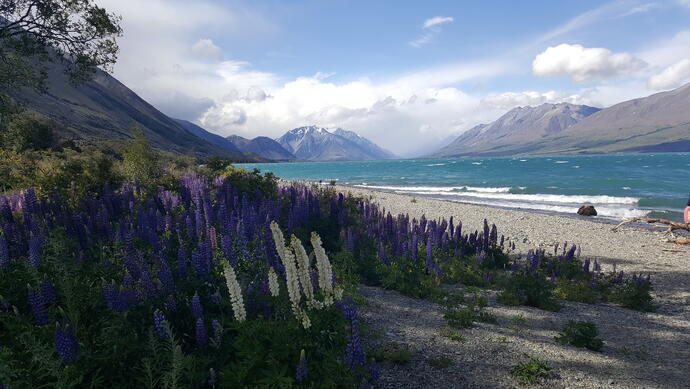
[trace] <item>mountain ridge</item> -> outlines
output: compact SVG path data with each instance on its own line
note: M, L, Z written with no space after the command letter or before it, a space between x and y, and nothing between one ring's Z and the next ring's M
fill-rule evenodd
M566 103L545 104L535 107L519 107L512 109L493 122L473 127L444 147L429 155L431 157L498 156L525 155L586 154L625 152L673 152L690 151L690 82L676 89L622 102L603 109ZM510 121L523 112L522 119L533 118L520 123Z
M344 161L391 159L393 154L351 131L340 129L333 130L340 132L342 136L331 132L326 128L313 125L295 128L288 131L280 137L275 139L281 146L301 160L310 161Z

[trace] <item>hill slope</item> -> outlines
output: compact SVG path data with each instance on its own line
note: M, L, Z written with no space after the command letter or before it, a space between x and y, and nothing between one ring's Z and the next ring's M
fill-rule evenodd
M279 143L272 139L264 136L260 136L252 139L251 140L237 135L231 135L226 138L226 140L242 151L252 153L262 157L276 161L287 161L296 160L295 156L281 146Z
M292 129L276 140L281 146L301 160L316 161L343 161L366 160L376 160L390 158L388 154L382 154L379 147L374 145L376 149L372 150L369 144L373 145L373 143L363 138L361 142L356 142L348 138L353 135L345 134L347 137L331 133L327 129L315 126L309 126ZM342 134L346 130L340 130ZM360 137L353 132L354 136Z
M544 146L544 151L551 153L612 152L645 152L690 151L690 83L677 89L623 102L600 111L568 128Z
M236 151L230 150L211 143L192 134L182 127L174 120L159 111L113 77L104 72L98 71L92 80L78 86L72 86L58 63L49 70L48 77L49 88L47 93L42 94L30 89L4 91L24 104L26 108L43 114L55 120L63 126L62 135L72 138L81 138L95 141L128 139L133 127L139 126L154 146L167 151L204 156L213 155L246 160L247 158Z
M434 157L490 156L529 154L537 155L556 154L630 152L675 152L690 151L690 83L677 89L623 102L602 110L595 108L564 103L556 104L546 104L536 107L522 107L513 109L494 122L477 126L462 134L447 146L430 155Z
M562 132L567 128L600 110L600 109L583 105L575 105L567 103L545 104L535 107L519 107L511 110L490 124L480 124L462 134L447 146L432 155L436 157L452 157L472 155L495 156L536 152L544 140Z

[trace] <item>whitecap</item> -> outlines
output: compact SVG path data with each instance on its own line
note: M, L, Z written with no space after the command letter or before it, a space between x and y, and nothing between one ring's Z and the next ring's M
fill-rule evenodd
M556 164L562 164L569 163L569 161L561 160L555 161Z
M482 162L473 162L470 164L475 165L482 165Z

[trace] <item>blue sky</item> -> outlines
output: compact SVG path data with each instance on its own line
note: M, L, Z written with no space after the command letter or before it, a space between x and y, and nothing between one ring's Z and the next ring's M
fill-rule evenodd
M105 7L123 15L124 36L120 39L121 55L114 75L168 115L193 121L221 135L277 136L293 127L310 124L351 129L400 154L410 154L482 122L491 121L515 106L562 102L603 106L673 88L690 80L690 0L641 1L637 0L556 2L552 1L493 1L471 2L445 1L338 1L99 0Z

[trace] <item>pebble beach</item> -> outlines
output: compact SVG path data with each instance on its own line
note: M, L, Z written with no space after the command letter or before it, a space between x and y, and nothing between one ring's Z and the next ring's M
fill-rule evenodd
M361 292L369 303L364 309L363 317L381 336L376 342L391 342L411 350L412 361L404 365L387 365L382 368L380 386L388 388L511 388L520 386L509 374L510 368L528 355L546 360L554 368L553 377L540 385L551 388L687 388L690 375L690 247L666 242L670 234L629 224L614 230L615 225L581 217L571 217L527 212L409 196L348 186L335 186L336 191L366 198L393 214L408 214L412 217L453 218L469 230L481 229L485 218L498 226L498 232L516 244L516 255L537 248L552 249L555 244L573 243L581 247L582 257L598 261L606 272L615 267L626 272L650 274L654 288L655 312L643 313L608 304L589 304L566 302L560 312L550 312L528 307L508 307L495 303L495 293L487 291L490 312L498 318L498 324L481 323L463 332L464 342L455 342L438 335L444 321L439 307L427 301L411 299L393 291L361 286ZM568 320L586 320L595 322L605 345L600 353L558 344L553 338ZM441 356L451 357L450 366L443 368L432 367L428 362Z

